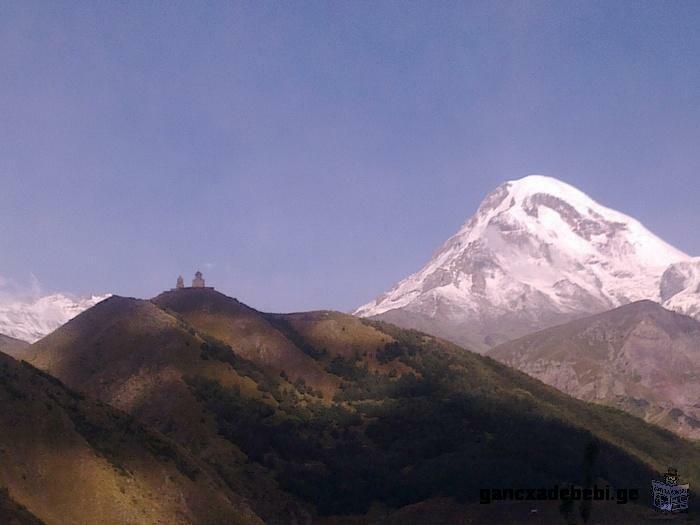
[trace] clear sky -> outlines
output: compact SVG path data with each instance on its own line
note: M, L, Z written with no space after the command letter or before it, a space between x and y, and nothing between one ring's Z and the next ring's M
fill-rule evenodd
M689 254L700 254L700 2L564 2L390 2L386 1L308 2L38 2L5 0L0 2L0 272L6 287L29 286L36 277L45 291L108 292L148 298L199 269L219 289L261 309L283 311L328 308L347 310L369 300L416 269L473 213L484 195L504 181L535 173L557 177L580 188L600 202L638 218L654 232Z

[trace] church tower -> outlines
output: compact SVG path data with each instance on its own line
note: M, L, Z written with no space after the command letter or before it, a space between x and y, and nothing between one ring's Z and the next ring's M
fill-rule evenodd
M184 288L184 281L182 275L178 276L176 283L176 289L180 289Z
M195 288L204 288L205 286L205 281L201 272L197 271L193 280L192 281L192 287Z

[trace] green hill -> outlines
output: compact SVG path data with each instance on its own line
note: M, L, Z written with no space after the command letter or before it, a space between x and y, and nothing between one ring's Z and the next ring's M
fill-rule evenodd
M214 415L201 399L201 385L214 384L225 390L236 391L265 410L277 403L271 395L259 387L266 384L266 376L253 364L208 342L189 325L149 301L114 296L91 308L31 347L24 358L76 389L135 416L141 421L168 435L208 463L233 491L246 497L257 512L266 520L307 515L307 511L290 496L278 489L277 483L264 467L249 461L236 442L223 438Z
M66 388L58 380L26 364L0 353L0 523L61 525L74 524L174 524L206 523L226 525L262 523L242 499L230 490L223 487L219 478L210 468L167 437L144 426L128 415Z
M581 402L500 363L424 334L335 312L264 314L211 290L183 290L165 293L151 302L113 297L87 311L32 347L26 358L73 387L127 411L171 437L218 471L233 492L245 494L255 512L269 522L292 523L292 519L332 523L330 516L355 516L356 523L369 523L381 516L413 515L437 501L449 501L463 518L484 515L485 506L478 506L480 488L531 487L570 484L638 488L645 505L651 478L672 464L693 484L700 483L700 449L694 444L618 410ZM622 523L620 513L631 519L646 519L645 508L633 505L619 506L629 509L608 513L605 505L593 504L593 514L600 523Z

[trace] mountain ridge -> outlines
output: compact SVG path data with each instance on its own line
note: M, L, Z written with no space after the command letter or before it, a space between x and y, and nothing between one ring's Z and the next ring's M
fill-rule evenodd
M29 346L30 343L5 335L0 333L0 352L4 353L11 356L11 357L15 357L22 353L23 349Z
M376 321L328 311L268 315L210 290L181 290L152 301L114 298L91 308L36 344L28 358L36 366L65 380L71 388L115 404L168 436L221 474L231 489L246 496L253 510L268 523L333 523L332 516L344 515L363 525L377 521L367 513L373 508L402 509L401 516L421 511L412 505L439 497L470 501L482 486L575 482L582 480L581 458L591 446L599 458L591 475L615 486L646 486L656 470L675 463L693 483L700 478L700 452L685 440L615 409L587 404L484 356L480 356L435 337ZM301 373L294 379L284 370L286 353L268 354L264 342L282 337L316 363L308 378L319 369L338 379L333 391L320 391ZM122 385L146 384L153 388L136 403L117 395Z
M697 381L700 376L700 322L691 317L665 309L653 301L645 300L628 304L606 312L583 318L536 332L498 346L490 350L487 355L543 381L577 398L619 408L690 438L700 439L700 388Z

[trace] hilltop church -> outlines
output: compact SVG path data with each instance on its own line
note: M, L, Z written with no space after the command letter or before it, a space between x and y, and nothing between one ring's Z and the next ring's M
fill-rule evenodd
M213 289L213 287L207 287L204 280L203 275L199 270L195 274L191 287L185 287L183 278L181 275L177 278L175 290L190 288L209 289Z

